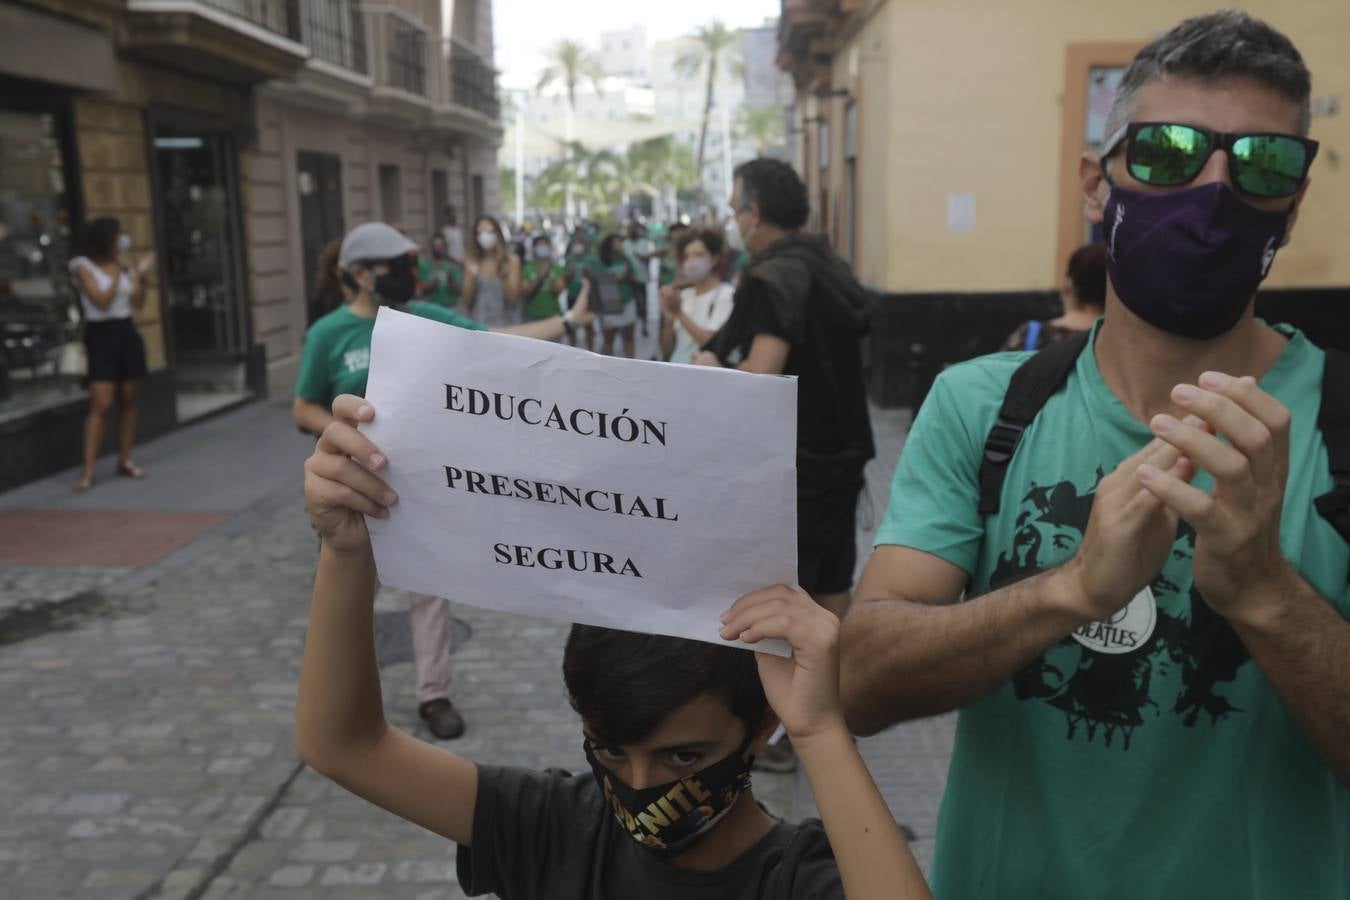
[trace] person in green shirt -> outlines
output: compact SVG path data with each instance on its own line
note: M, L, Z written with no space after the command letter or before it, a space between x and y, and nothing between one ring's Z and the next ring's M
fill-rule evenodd
M589 310L589 293L584 282L578 290L578 297L566 315L557 314L539 321L493 329L436 303L411 299L416 288L409 253L417 251L415 244L384 223L374 222L355 227L343 240L338 262L347 303L316 321L307 332L293 404L293 418L302 429L318 435L332 419L329 408L334 397L344 393L364 395L369 363L370 340L379 306L389 305L417 315L473 330L492 330L553 341L591 322L594 317Z
M316 321L307 332L293 403L293 419L302 430L318 435L334 420L330 409L335 398L346 393L364 397L368 375L371 341L379 306L388 305L420 316L474 331L493 330L553 341L591 320L585 287L567 313L520 325L491 329L437 303L412 299L416 288L413 257L418 247L392 227L379 221L358 225L344 237L337 261L347 303ZM449 699L450 667L448 654L450 616L446 599L410 593L410 618L418 683L419 714L435 737L442 739L456 738L464 732L464 721Z
M931 872L935 896L957 898L1350 898L1350 544L1313 503L1336 487L1319 418L1326 354L1291 327L1270 327L1254 316L1255 291L1294 227L1317 146L1306 139L1311 77L1289 38L1238 10L1188 19L1140 51L1122 78L1099 152L1084 153L1078 168L1087 219L1104 230L1109 281L1104 314L1065 379L1014 444L994 512L982 511L981 468L1008 458L985 441L1020 426L999 412L1014 373L1031 354L1002 353L949 368L937 381L905 439L886 517L844 625L841 679L851 728L867 735L898 721L960 709Z
M419 256L417 271L417 294L419 298L446 308L453 308L459 305L464 283L464 272L461 264L450 258L445 239L441 234L431 236L429 243L432 257Z
M526 321L537 321L558 315L562 309L562 295L566 287L565 268L561 262L554 260L552 243L548 235L538 235L533 239L529 258L522 268L521 280L522 284L521 295L524 300L524 314Z

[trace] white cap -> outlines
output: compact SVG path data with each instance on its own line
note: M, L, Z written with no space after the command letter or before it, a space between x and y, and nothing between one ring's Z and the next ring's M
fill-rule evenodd
M367 260L389 260L417 251L417 245L385 222L368 222L357 226L348 232L341 243L338 264L340 269L347 269L352 263Z

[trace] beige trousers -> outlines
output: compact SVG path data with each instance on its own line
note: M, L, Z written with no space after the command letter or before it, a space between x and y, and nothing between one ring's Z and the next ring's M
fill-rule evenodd
M423 594L408 592L410 603L410 623L417 680L416 695L419 703L448 697L451 678L450 646L450 603L446 599Z

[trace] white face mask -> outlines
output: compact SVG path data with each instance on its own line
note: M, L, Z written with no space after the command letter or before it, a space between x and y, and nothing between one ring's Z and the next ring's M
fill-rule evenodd
M117 243L118 250L129 250L132 245L132 240L128 234L123 233L118 236Z
M696 282L702 281L712 270L712 260L705 256L689 258L683 263L682 271L686 280Z
M542 246L535 247L534 254L537 259L544 260L551 258L552 252L549 247L540 245Z
M497 247L497 237L495 233L491 232L481 232L477 234L477 242L480 248L491 251Z

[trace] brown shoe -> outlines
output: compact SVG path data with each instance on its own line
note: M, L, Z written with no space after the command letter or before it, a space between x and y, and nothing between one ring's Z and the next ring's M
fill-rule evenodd
M465 731L465 722L448 698L439 698L420 704L418 712L420 716L426 723L433 736L440 740L448 740L460 737Z

